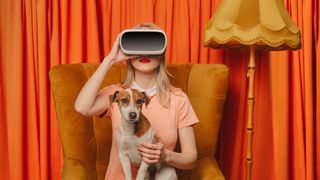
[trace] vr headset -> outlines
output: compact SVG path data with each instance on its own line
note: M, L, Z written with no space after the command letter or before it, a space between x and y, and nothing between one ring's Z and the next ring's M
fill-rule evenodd
M149 29L129 29L123 31L120 36L120 45L121 49L125 54L130 55L159 55L165 52L166 46L167 41L165 33L161 30Z

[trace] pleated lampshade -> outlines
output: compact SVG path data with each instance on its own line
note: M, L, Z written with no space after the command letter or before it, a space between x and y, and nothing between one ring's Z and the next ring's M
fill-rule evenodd
M301 48L301 35L299 29L288 14L284 5L283 0L223 0L215 14L206 25L204 46L214 48L226 47L229 48L239 48L245 46L254 45L257 47L268 48L271 50L278 50L297 49Z
M254 85L255 63L255 50L259 49L276 50L287 50L291 49L295 50L301 48L301 35L299 29L288 14L284 5L283 0L223 0L214 15L206 25L205 33L204 46L212 48L225 48L238 49L244 47L249 47L248 76L248 81L247 104L248 108L247 121L247 136L246 169L246 179L251 180L251 174L253 159L252 148L253 134L254 130L253 121L254 97Z

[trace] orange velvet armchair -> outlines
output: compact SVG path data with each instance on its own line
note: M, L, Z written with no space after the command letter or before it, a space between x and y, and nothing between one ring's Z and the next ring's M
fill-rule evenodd
M97 64L67 64L65 65L57 65L50 70L50 79L60 131L63 150L63 158L64 160L62 178L71 180L82 179L104 179L108 163L111 144L112 132L110 119L106 117L102 119L98 117L85 117L78 113L74 109L74 102L81 88L95 71L98 66ZM227 92L229 73L228 69L225 65L219 64L173 64L168 66L168 71L173 77L171 80L172 84L183 89L187 94L200 121L194 128L196 137L198 156L198 163L196 168L190 171L182 170L177 170L179 179L195 179L193 180L205 179L215 180L225 179L219 168L214 155L216 150L218 134L225 100ZM126 69L124 65L115 65L109 71L101 87L114 83L118 83L125 78Z

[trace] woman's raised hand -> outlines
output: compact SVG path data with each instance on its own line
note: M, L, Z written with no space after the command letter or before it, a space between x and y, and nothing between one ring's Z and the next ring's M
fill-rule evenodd
M110 52L107 57L110 57L106 59L110 59L110 60L112 64L123 61L130 59L133 59L138 57L140 56L127 55L123 53L120 47L119 43L120 39L120 35L118 35L114 43L112 48L111 48Z

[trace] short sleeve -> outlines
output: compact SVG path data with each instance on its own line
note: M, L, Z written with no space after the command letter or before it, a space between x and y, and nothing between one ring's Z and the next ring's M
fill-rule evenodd
M178 112L178 128L181 128L193 125L199 122L198 118L195 113L193 108L187 95L183 92L180 94L182 94L179 101Z

